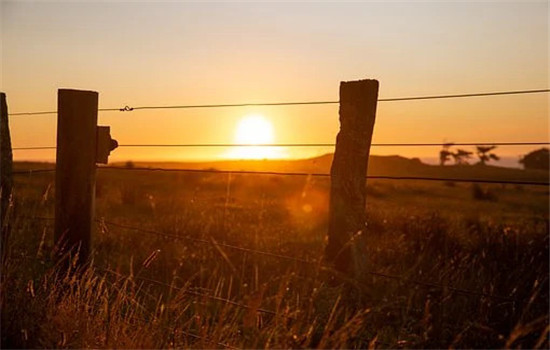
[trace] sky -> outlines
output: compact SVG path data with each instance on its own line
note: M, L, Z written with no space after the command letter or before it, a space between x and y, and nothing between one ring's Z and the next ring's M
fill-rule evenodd
M57 88L71 88L98 91L100 108L148 106L338 100L339 82L369 78L380 80L380 98L548 88L548 28L549 10L547 1L489 2L270 2L84 2L2 1L0 6L1 34L1 90L7 93L9 113L56 110ZM463 142L516 142L547 141L549 130L548 94L379 103L373 139L374 143ZM272 125L274 143L334 143L338 129L338 105L254 107L205 109L147 110L128 112L99 112L99 125L110 125L112 135L121 144L180 144L235 143L241 119L251 115L260 115ZM10 125L13 147L54 146L56 138L56 115L10 116ZM111 155L110 161L141 160L190 160L223 159L234 152L221 148L121 148ZM387 155L394 154L431 160L438 156L439 148L373 147L371 154ZM331 152L331 147L277 149L277 156L294 158L309 157ZM14 160L55 160L55 150L14 151ZM505 165L517 165L517 158L535 147L498 147L497 153L505 158Z

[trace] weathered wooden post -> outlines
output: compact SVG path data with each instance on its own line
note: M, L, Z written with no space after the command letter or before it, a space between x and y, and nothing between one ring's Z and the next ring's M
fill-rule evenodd
M13 160L12 155L11 141L9 127L7 102L5 93L0 93L0 136L1 140L0 151L0 193L1 201L0 216L1 238L0 244L2 248L2 257L6 256L6 250L8 246L9 232L10 231L8 223L5 221L8 219L7 215L11 200L12 184L12 164Z
M56 172L55 233L54 237L57 249L63 254L69 252L74 253L78 252L78 263L83 264L89 256L93 223L95 184L96 132L98 105L98 93L91 91L82 91L66 89L59 89L58 94L58 113L57 136Z
M116 142L110 138L109 127L97 126L98 100L98 92L61 89L58 92L58 114L57 137L56 172L55 242L57 248L61 254L70 253L78 253L77 263L81 266L87 261L90 252L94 217L95 181L96 169L96 163L107 163L109 152L118 146Z
M340 130L337 136L336 147L332 164L331 171L330 209L329 218L328 243L325 253L327 261L332 264L338 271L357 278L361 278L366 267L366 247L365 240L366 218L365 214L366 196L366 177L373 130L375 121L379 84L377 80L359 80L361 81L341 82L340 89Z

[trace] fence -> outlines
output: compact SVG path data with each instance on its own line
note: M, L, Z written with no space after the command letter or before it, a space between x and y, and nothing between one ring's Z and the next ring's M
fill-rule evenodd
M331 274L337 278L350 283L354 286L360 289L366 289L362 282L351 279L343 275L330 266L323 263L322 259L317 260L313 260L255 249L217 242L214 240L210 240L178 235L162 231L147 229L119 223L108 221L104 219L96 219L97 224L107 228L114 227L154 236L168 240L179 241L188 241L205 245L213 249L220 248L225 248L241 252L294 262L300 264L304 264L316 267ZM505 302L519 302L525 300L479 291L456 287L446 284L435 282L422 281L377 271L366 271L366 273L373 276L427 288L434 288L440 290L445 290L454 293L464 295L483 297ZM143 277L138 277L141 279L159 285L171 288L179 288L161 281ZM54 221L54 218L30 216L25 219L33 220ZM117 273L119 277L130 278L131 276L121 274L108 269L104 267L98 267L98 269L111 273ZM209 295L193 293L196 295L209 298L217 298ZM259 312L263 312L269 314L274 314L273 311L259 309ZM233 301L223 300L219 298L222 301L237 304ZM243 305L236 305L238 306L247 307Z
M140 228L103 220L98 220L102 225L111 226L180 241L189 240L215 248L225 248L253 254L291 261L301 264L314 265L362 289L362 282L352 278L342 273L346 269L336 269L320 261L312 261L296 257L216 242L212 240L199 239L175 235L165 232ZM94 128L88 128L88 139L95 130L95 124L97 120L97 112L120 112L127 113L135 110L209 108L218 108L252 106L278 106L301 105L337 104L342 101L314 101L223 104L192 105L152 106L143 106L116 108L97 108L97 99L88 110L92 110L96 114ZM96 169L115 171L147 171L180 172L218 173L229 174L249 174L287 176L308 176L331 177L331 174L323 173L291 172L259 171L244 171L188 169L153 168L128 168L108 166L96 166L94 161L93 176ZM491 294L474 290L463 289L441 283L437 283L407 279L403 277L374 271L364 270L362 272L378 277L419 286L442 289L459 294L490 298L504 301L517 302L513 298ZM363 174L360 179L364 184L364 179L383 179L405 181L415 180L424 181L442 181L484 183L497 183L549 187L549 182L463 178L399 176L367 176ZM378 102L394 102L401 101L481 97L541 93L549 93L550 89L508 91L446 95L384 98L378 99L376 87L376 96L370 107ZM549 141L519 142L484 142L432 143L378 143L370 144L370 136L367 148L371 146L380 147L426 147L455 145L460 146L487 146L550 145ZM332 143L296 143L274 144L122 144L117 147L230 147L234 146L245 147L251 146L288 147L334 147L339 145ZM11 113L10 116L31 116L63 113L63 101L59 102L60 107L59 111L23 112ZM52 146L30 146L28 147L12 147L12 151L23 151L53 149L57 149L59 158L59 148ZM33 169L22 171L14 171L13 175L47 173L55 173L57 169ZM96 152L95 143L91 142L90 154ZM72 113L81 109L79 105L70 112L65 107L65 113ZM247 307L222 298L218 301L233 303L238 306ZM340 244L339 249L349 244L349 240ZM148 282L167 285L163 282L154 280ZM2 115L3 120L8 118L7 110ZM261 312L274 313L268 310L257 310ZM7 133L3 132L3 139ZM6 154L4 148L1 153ZM107 272L113 272L103 269Z

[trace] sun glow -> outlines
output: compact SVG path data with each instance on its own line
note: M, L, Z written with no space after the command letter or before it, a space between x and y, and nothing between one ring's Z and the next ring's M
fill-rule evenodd
M282 156L280 151L277 147L261 146L255 146L257 145L272 144L274 141L274 128L270 121L261 115L256 114L243 117L239 122L235 131L235 135L234 139L236 144L243 145L254 145L250 146L233 147L227 154L228 158L237 159L266 159L279 158Z

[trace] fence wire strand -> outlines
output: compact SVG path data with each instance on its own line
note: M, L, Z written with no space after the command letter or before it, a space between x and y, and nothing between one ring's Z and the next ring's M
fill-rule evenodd
M37 173L48 173L55 172L55 169L51 168L53 169L38 169L20 170L14 171L13 170L12 175L31 175Z
M99 166L98 169L124 171L135 171L166 172L204 173L227 174L267 175L280 176L301 176L324 177L330 177L331 175L327 173L299 172L260 171L234 170L195 169L162 168L148 167L132 167L132 168L112 166ZM374 175L366 175L365 179L393 180L400 181L427 181L446 182L469 183L502 184L518 185L537 186L550 186L550 182L528 181L500 180L461 178L420 177L418 176L396 176ZM48 173L55 172L55 169L31 169L11 172L14 175L31 175L37 173Z
M226 143L222 144L218 143L206 143L204 144L122 144L118 145L118 148L144 147L150 147L154 148L159 147L193 148L210 147L333 147L337 145L334 143L287 143L271 144L267 143L251 144L242 144ZM462 146L525 146L546 145L550 145L550 141L544 141L540 142L466 142L428 143L375 143L371 144L371 147L433 147L437 146L441 147ZM15 147L11 150L43 150L56 149L56 146L32 146L28 147Z
M176 241L191 241L207 245L209 247L219 246L243 252L292 261L303 264L318 266L325 271L335 274L336 277L341 277L339 273L332 268L322 264L322 260L310 260L287 255L274 253L215 242L208 240L192 238L192 237L176 235L160 231L148 229L107 221L102 218L95 221L108 228L109 226L121 228L151 235L174 239ZM431 282L420 281L413 279L396 275L374 271L365 271L370 275L377 277L399 281L399 282L412 284L424 287L435 288L452 291L460 294L477 296L512 302L518 302L519 300L514 298L468 289L454 287L449 285ZM50 221L54 218L36 217L32 217L33 219ZM350 280L352 283L361 287L361 284L357 281L344 277L345 280ZM169 286L171 286L161 281L153 281ZM266 313L271 312L266 309ZM207 297L206 294L201 296Z
M170 172L206 173L231 174L269 175L280 176L301 176L324 177L330 177L331 175L327 173L301 172L283 172L275 171L231 170L199 169L158 168L152 167L126 167L102 166L97 169L132 171ZM500 184L526 185L541 186L549 186L550 182L524 181L500 180L481 179L461 178L437 178L427 177L405 176L366 175L365 179L405 180L412 181L439 181L456 182L477 183Z
M273 102L251 103L217 104L191 105L177 105L155 106L139 106L135 107L125 106L121 108L99 108L98 112L126 112L138 110L169 109L186 109L209 108L243 107L258 106L281 106L304 105L315 105L338 104L340 101L330 100L324 101L308 101L286 102ZM550 92L550 89L534 89L532 90L524 90L502 91L458 94L436 95L405 97L383 98L378 99L378 102L388 102L405 101L424 100L445 99L460 98L481 97L509 95L544 93ZM39 115L56 114L58 111L44 111L40 112L18 112L8 114L11 116L34 115Z
M280 254L263 251L231 245L219 243L215 243L211 241L170 234L160 231L139 228L133 226L123 225L103 220L98 221L104 224L144 233L172 238L177 241L188 240L205 244L211 247L214 245L252 254L274 257L275 258L288 260L303 264L313 265L317 265L327 272L335 272L331 267L322 265L322 261L318 260L311 260ZM509 297L456 287L444 284L420 281L396 275L373 271L366 271L370 275L387 279L397 280L404 283L414 284L420 286L452 291L459 294L472 295L514 302L518 300ZM358 281L352 281L357 285Z

